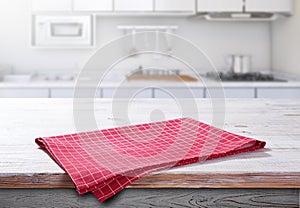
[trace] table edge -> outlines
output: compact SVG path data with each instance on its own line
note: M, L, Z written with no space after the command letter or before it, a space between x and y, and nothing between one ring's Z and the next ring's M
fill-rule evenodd
M127 188L300 188L300 173L296 172L277 173L271 172L269 173L222 173L210 174L206 173L192 174L179 174L161 173L148 175L141 178L132 184ZM59 173L55 174L51 173L52 174L0 174L0 189L11 188L21 189L30 188L76 188L68 175L64 173L63 174Z

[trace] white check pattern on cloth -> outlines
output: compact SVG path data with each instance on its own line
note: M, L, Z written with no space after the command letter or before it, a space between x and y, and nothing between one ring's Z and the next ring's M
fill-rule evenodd
M60 136L37 138L36 143L42 148L47 150L52 157L67 173L74 183L79 194L92 192L101 203L111 197L138 179L149 173L160 170L193 163L248 151L252 151L265 147L265 142L233 134L216 128L204 123L187 118L166 121L100 130Z

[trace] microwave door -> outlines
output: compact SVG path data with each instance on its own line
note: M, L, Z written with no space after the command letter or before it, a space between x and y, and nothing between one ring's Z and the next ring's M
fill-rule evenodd
M91 46L93 45L93 41L92 18L89 16L37 16L35 20L36 21L35 42L36 46L62 47Z
M76 38L82 38L83 34L83 25L79 23L50 23L50 38L61 38L65 37Z

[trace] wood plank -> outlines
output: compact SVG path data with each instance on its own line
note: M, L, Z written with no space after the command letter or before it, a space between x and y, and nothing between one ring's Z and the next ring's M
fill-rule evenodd
M142 178L127 188L300 188L299 182L300 180L300 173L286 172L288 173L272 173L250 174L251 173L243 174L215 174L209 173L187 174L162 174L164 173L151 174ZM1 175L0 189L11 188L36 188L34 189L43 188L76 188L68 175L64 174L21 174L10 175Z
M267 207L286 208L299 208L299 190L293 189L126 189L104 203L99 203L92 194L88 194L79 197L75 190L67 189L30 189L23 190L19 189L1 189L0 194L1 208L28 207L69 207L78 208L82 207L119 208L129 207L134 208L149 207L171 207L204 208L208 207L213 208L217 208L221 207L228 208L263 208Z

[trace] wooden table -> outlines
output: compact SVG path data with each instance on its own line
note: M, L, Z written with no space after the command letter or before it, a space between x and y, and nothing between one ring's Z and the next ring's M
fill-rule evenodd
M73 122L73 104L71 99L0 99L0 207L128 207L299 207L300 171L300 100L226 100L225 129L235 133L267 141L267 148L256 152L251 152L178 168L153 173L139 180L113 198L102 204L98 202L91 194L78 196L70 179L64 172L44 151L40 150L34 142L34 138L41 136L59 135L76 132ZM135 100L130 104L129 117L132 124L150 122L149 112L155 108L164 111L166 120L181 117L176 105L170 100ZM100 128L114 127L114 122L118 120L118 125L122 125L125 117L113 118L111 114L111 100L101 99L95 101L95 114ZM207 123L211 123L211 100L197 100L199 111L195 117L199 116L200 120ZM85 130L93 130L87 126Z

